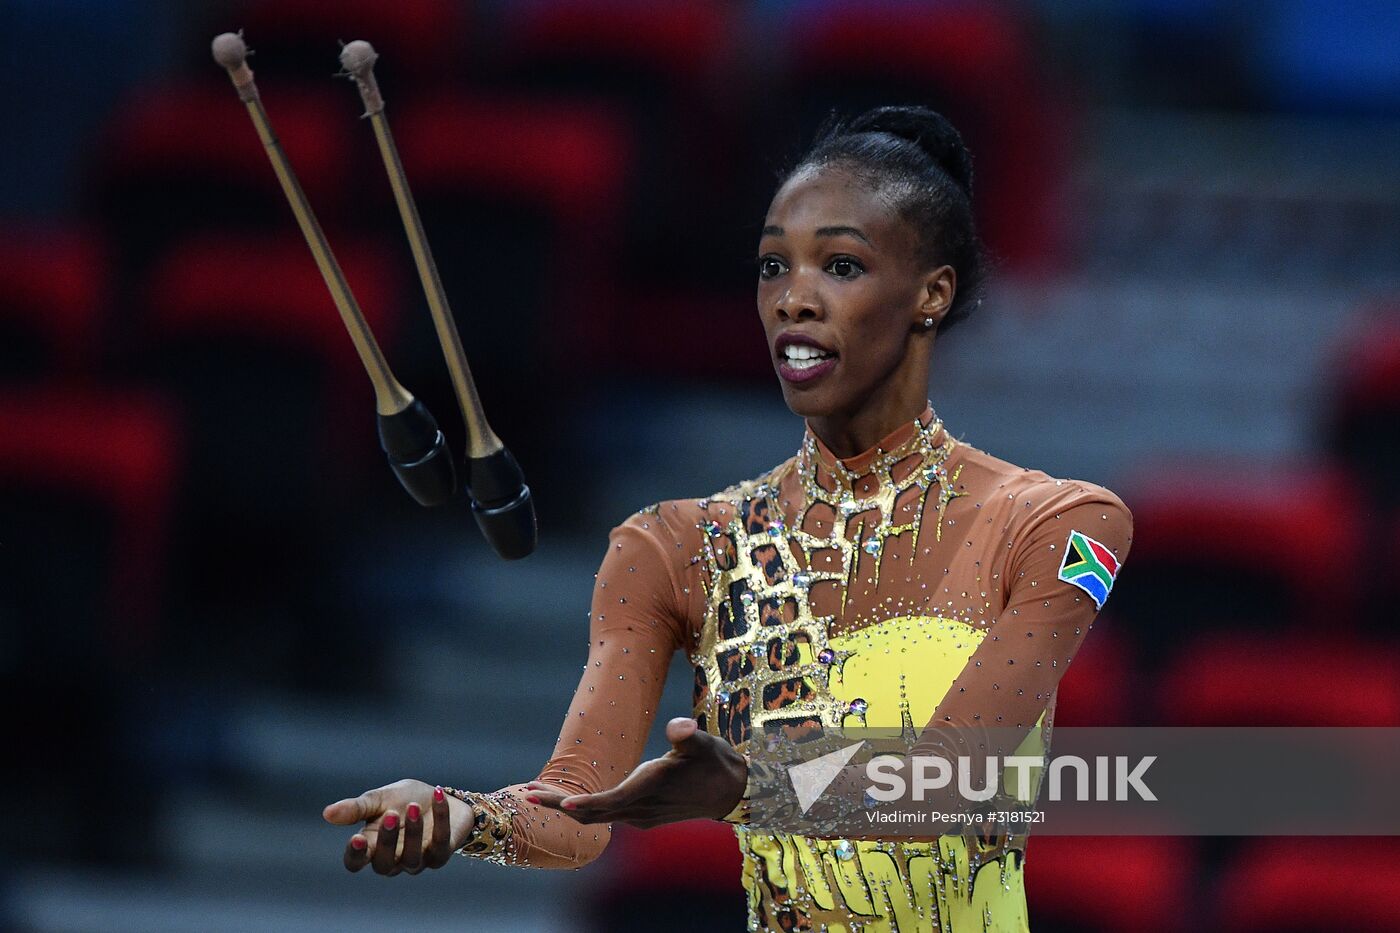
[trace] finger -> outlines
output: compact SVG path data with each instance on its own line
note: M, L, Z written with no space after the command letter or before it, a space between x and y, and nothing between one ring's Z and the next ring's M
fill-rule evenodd
M373 789L353 798L346 798L329 805L323 809L323 818L334 825L348 825L377 818L382 810L382 802L381 789Z
M429 848L424 857L425 866L431 868L439 868L447 863L452 853L451 838L451 812L443 788L439 786L434 789L431 813L433 824Z
M400 860L402 869L411 874L418 874L422 869L422 847L424 828L420 804L413 802L406 807L403 850Z
M589 809L567 810L562 811L567 813L577 822L583 824L592 824L612 822L617 818L617 811L603 808L587 808Z
M672 744L674 750L683 754L701 751L703 747L703 739L697 737L704 734L698 729L698 723L695 719L686 717L672 718L667 724L666 729L667 740Z
M364 835L356 833L349 841L346 846L343 859L345 867L352 872L358 872L368 863L369 859L368 841Z
M561 809L562 801L571 795L557 790L541 786L537 786L535 790L525 795L526 802L543 806L556 810ZM573 795L577 796L588 796L586 795Z
M389 810L384 816L381 824L378 838L371 857L371 863L376 873L388 875L398 873L397 850L400 831L400 816L395 810Z

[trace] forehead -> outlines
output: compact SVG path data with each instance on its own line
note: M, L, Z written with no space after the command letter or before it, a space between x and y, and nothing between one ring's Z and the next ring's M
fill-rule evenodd
M781 186L770 204L765 223L783 228L787 236L811 235L818 228L830 226L854 226L865 232L877 246L905 245L910 232L887 198L841 166L829 166L801 168Z

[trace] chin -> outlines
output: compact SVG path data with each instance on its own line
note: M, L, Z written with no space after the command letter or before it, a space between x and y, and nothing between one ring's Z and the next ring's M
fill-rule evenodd
M785 402L793 413L804 418L822 417L839 410L839 406L834 404L828 386L805 388L793 385L779 377L781 387Z

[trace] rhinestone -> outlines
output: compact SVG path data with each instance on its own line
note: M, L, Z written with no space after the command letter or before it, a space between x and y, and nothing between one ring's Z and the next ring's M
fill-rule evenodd
M855 500L849 498L841 501L839 507L843 515L850 516L859 510L859 507Z
M863 549L868 553L873 555L879 552L881 545L879 538L869 538L863 545Z
M849 706L849 712L853 714L862 716L866 713L868 706L868 702L862 698L857 698L852 700Z
M785 526L783 522L779 520L775 520L768 528L768 534L772 537L779 537L785 532Z
M749 591L745 591L740 595L741 602L745 605L749 605L753 603L755 599L755 597L753 593Z
M717 700L721 703L729 703L730 695L728 691L721 690L716 693Z
M806 589L810 586L811 580L811 574L805 571L799 571L793 575L793 583L796 588L801 589Z
M722 532L722 526L717 522L711 520L705 524L706 530L710 536L715 537L719 536Z
M820 663L826 664L830 664L834 661L836 656L834 650L827 648L821 651L818 655L817 658Z
M855 846L850 840L840 840L833 848L834 854L840 859L847 862L855 856Z

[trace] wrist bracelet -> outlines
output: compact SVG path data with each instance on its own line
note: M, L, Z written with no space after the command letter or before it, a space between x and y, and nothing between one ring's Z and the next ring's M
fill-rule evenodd
M503 790L486 793L472 792L444 786L443 790L468 804L474 813L474 826L466 841L457 851L464 857L475 858L499 864L513 864L513 826L516 813L511 796Z

